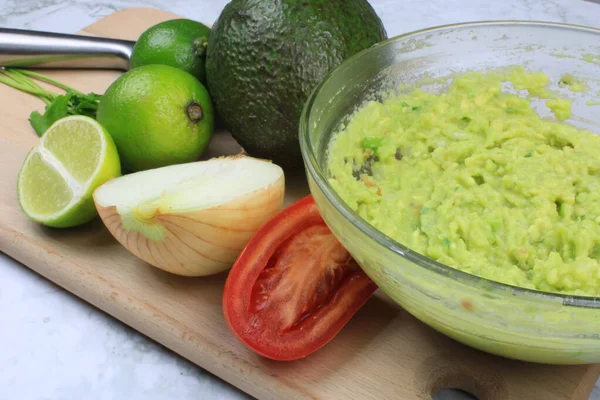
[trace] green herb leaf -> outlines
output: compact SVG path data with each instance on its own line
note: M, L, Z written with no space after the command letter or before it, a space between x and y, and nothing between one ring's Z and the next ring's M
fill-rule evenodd
M508 108L506 109L507 113L519 113L520 110L516 108L512 107L508 106L510 107L506 107Z
M417 111L421 109L423 107L421 106L413 106L412 109L413 111Z
M377 152L377 151L381 144L384 138L380 137L364 137L362 143L362 147L366 149L371 149L374 153Z
M29 119L31 125L40 137L53 123L62 118L71 115L84 115L95 119L99 100L102 96L92 93L86 95L76 91L71 90L67 90L66 94L56 96L52 102L47 106L43 115L36 111L32 112Z
M47 106L43 115L36 111L32 112L29 119L31 126L40 137L54 122L67 115L68 106L70 99L70 97L66 95L59 95L53 100L51 104Z
M98 105L101 95L93 93L85 94L78 91L52 78L36 72L23 69L0 69L0 82L19 90L36 96L46 103L44 114L34 111L30 114L29 121L36 133L40 136L56 121L64 117L71 115L82 115L95 118ZM65 95L48 91L39 86L32 78L46 82L66 91Z
M401 105L403 107L410 107L410 105L406 102L402 102Z
M98 105L98 101L100 100L101 96L94 93L90 93L86 95L84 95L71 91L67 91L67 95L70 96L68 112L69 115L83 115L95 118Z
M471 120L471 118L467 116L463 116L461 119L461 121L466 122L470 122Z
M49 126L45 117L37 111L33 111L30 115L28 121L29 119L30 124L38 136L42 136Z
M450 240L446 238L444 238L443 241L444 245L448 248L450 248L451 244Z
M523 156L527 158L532 157L533 153L534 152L529 152L525 154L525 155Z

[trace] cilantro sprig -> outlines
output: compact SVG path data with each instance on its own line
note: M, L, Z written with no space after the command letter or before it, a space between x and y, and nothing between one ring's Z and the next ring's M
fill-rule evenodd
M70 87L50 77L36 72L23 69L7 68L2 68L0 71L0 82L14 88L33 95L41 99L46 105L43 115L37 111L31 112L29 119L30 124L39 137L56 121L64 117L71 115L84 115L95 119L98 105L101 95L93 93L85 94ZM45 82L65 91L63 94L50 91L41 87L34 79Z

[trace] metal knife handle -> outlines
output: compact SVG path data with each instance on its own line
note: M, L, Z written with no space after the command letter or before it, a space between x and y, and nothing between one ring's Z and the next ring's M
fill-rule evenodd
M134 41L47 32L0 28L0 67L58 68L82 68L127 70L129 66L129 61L133 47Z

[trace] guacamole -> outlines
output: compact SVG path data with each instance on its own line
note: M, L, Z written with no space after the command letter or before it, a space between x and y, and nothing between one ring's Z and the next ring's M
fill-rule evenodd
M390 96L381 102L367 102L333 138L328 148L328 164L331 185L344 201L364 219L391 238L411 249L451 267L492 280L535 290L594 296L600 295L600 137L560 121L570 117L571 103L552 94L547 76L541 73L530 73L521 68L509 72L484 74L473 72L455 76L447 89L442 94L433 94L417 88L408 93ZM540 118L524 91L545 99L545 105L557 119ZM506 81L519 91L512 93L506 90Z

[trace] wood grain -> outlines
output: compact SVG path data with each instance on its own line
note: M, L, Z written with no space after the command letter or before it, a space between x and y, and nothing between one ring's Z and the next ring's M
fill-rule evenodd
M259 399L431 399L431 392L443 387L458 387L470 391L481 399L500 400L555 399L586 400L600 371L598 366L560 366L538 365L504 359L468 348L428 328L380 294L370 300L334 340L324 348L303 360L285 363L266 360L248 351L229 332L222 316L221 297L225 274L201 278L178 277L149 266L129 253L112 237L99 220L79 228L63 230L47 229L28 221L19 210L15 189L17 173L27 152L38 140L26 121L30 111L43 108L37 99L1 85L0 90L0 157L2 169L0 176L0 249L23 264L195 363ZM130 9L110 15L87 28L82 33L119 38L134 39L149 25L178 16L153 9ZM52 75L80 90L102 92L120 74L115 71L51 71ZM215 137L208 156L237 153L240 149L227 133L221 132ZM287 204L308 192L306 184L293 178L287 188Z

